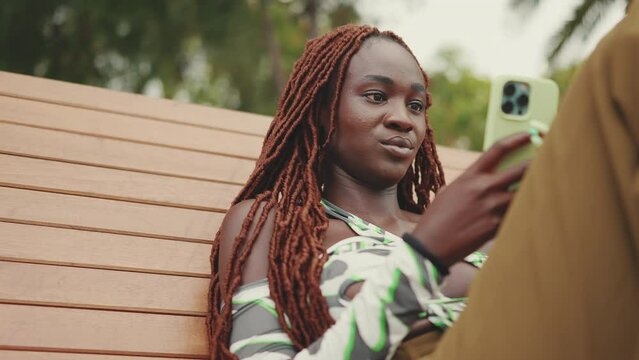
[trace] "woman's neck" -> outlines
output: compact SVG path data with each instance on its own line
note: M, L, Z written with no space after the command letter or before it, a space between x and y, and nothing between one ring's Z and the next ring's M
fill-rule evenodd
M405 212L400 209L397 197L397 185L381 189L375 189L364 182L354 178L338 167L334 167L327 178L323 190L323 197L332 203L343 209L380 226L387 225L400 221L407 221Z

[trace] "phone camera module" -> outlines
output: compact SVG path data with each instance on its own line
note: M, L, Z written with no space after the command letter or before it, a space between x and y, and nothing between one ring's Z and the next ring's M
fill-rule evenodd
M528 112L530 90L530 86L528 83L517 81L507 81L504 85L502 89L501 109L504 114L511 115L516 117L523 116Z

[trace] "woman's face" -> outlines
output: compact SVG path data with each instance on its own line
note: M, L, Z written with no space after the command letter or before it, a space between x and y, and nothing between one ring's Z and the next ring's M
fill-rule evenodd
M339 103L334 135L330 142L330 158L333 165L355 179L377 189L384 189L397 184L405 174L425 136L426 128L425 115L426 91L421 69L407 50L396 42L383 38L372 38L365 41L360 49L352 58L344 81Z

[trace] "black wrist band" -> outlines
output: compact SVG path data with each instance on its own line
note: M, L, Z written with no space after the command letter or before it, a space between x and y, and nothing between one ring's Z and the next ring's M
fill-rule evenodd
M433 254L415 237L409 233L405 233L402 237L404 241L425 258L431 262L440 273L441 277L445 277L449 274L449 270L447 266L438 258Z

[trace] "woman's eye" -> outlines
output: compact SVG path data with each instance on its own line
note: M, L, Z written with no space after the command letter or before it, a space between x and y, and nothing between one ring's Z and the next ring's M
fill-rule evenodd
M410 103L408 105L411 110L415 112L422 112L424 108L424 106L421 102L417 101L414 101Z
M365 97L369 100L375 103L380 103L386 100L386 96L383 93L379 92L373 92L365 94Z

